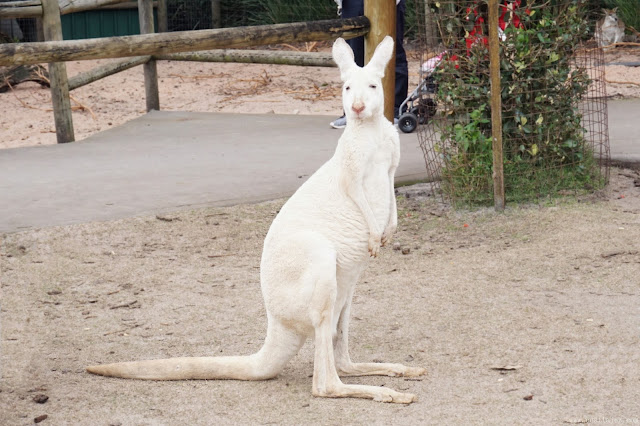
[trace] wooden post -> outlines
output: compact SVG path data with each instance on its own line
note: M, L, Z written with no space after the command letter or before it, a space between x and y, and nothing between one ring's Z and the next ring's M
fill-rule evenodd
M424 12L425 10L424 19L425 31L427 47L429 48L433 48L437 46L436 21L430 6L430 0L424 0Z
M36 20L36 24L37 42L41 42L45 41L44 34L44 29L42 20L42 16L35 18Z
M160 109L159 95L157 73L157 68L156 61L152 59L143 64L145 85L146 103L146 107L147 111L156 110ZM138 5L140 28L141 34L145 34L154 33L154 27L153 4L152 0L138 0Z
M221 0L211 0L212 12L212 27L213 29L220 28L222 27L221 8Z
M168 27L167 4L167 0L158 0L157 5L157 14L158 28L158 32L168 32Z
M62 61L48 64L49 69L50 87L52 99L54 118L56 130L57 142L62 143L72 142L75 140L70 102L66 64ZM43 10L43 18L42 16L44 37L46 41L59 41L63 40L59 5L57 0L43 0L42 4Z
M498 0L488 0L489 14L489 41L490 73L491 87L490 91L491 99L492 146L493 156L493 173L494 197L494 206L497 211L503 211L505 207L505 195L504 182L503 159L501 100L500 61L500 50L498 32Z
M396 6L395 1L389 0L364 0L364 13L370 22L370 30L365 37L365 64L369 62L377 46L387 35L396 38ZM392 122L394 118L395 78L395 55L393 55L388 65L382 82L385 96L385 117Z

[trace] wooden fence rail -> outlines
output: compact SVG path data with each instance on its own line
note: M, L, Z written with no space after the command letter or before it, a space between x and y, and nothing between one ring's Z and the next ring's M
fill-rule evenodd
M364 16L355 18L283 24L164 33L158 33L106 38L59 41L51 41L36 43L16 43L0 44L0 66L36 64L46 62L58 62L93 59L116 58L226 48L232 48L271 44L331 40L338 37L351 38L366 34L370 27L370 20Z
M154 58L160 60L183 61L212 62L260 63L265 64L292 65L326 67L336 67L331 54L327 52L310 52L255 50L225 49L217 49L208 51L178 53L154 55Z
M4 2L0 4L0 18L18 18L43 17L42 0L26 0L24 1ZM77 12L91 10L102 7L130 1L132 0L61 0L58 2L61 15Z

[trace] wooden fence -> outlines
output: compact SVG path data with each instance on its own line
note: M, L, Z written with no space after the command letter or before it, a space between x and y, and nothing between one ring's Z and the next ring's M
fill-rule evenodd
M247 27L175 32L155 32L153 22L153 0L138 0L141 35L62 41L61 14L93 9L124 2L129 0L24 0L0 4L0 18L39 17L43 22L45 41L34 43L14 43L0 44L0 66L34 64L48 62L54 115L58 143L74 141L69 91L110 75L141 64L144 68L147 111L160 108L156 66L156 60L230 61L276 63L291 63L327 66L331 64L330 58L325 55L298 53L285 53L287 59L252 52L231 50L227 48L245 47L281 43L333 40L338 37L349 38L365 35L365 55L368 60L379 42L387 35L395 36L395 3L388 0L365 0L365 16L354 18ZM67 78L65 61L97 59L103 58L128 58L101 66L72 78ZM395 64L393 59L387 69L383 83L385 91L385 116L392 121L395 72ZM167 0L160 0L157 5L160 12L161 6ZM210 49L226 49L216 51Z

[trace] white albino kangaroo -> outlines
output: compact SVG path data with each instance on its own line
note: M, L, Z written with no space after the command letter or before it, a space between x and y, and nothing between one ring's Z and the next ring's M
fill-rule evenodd
M245 356L178 358L120 363L88 367L87 371L98 375L154 380L210 379L264 380L276 377L286 364L299 350L308 337L314 336L315 349L312 391L314 396L367 398L385 402L410 403L417 399L413 394L402 393L383 387L343 384L339 376L379 375L396 376L417 376L425 374L426 369L388 363L352 363L348 351L348 332L350 311L355 285L371 256L376 257L380 247L389 241L397 226L397 213L394 189L394 175L399 162L400 146L397 130L383 115L383 93L381 81L386 66L394 51L392 38L386 37L377 48L371 61L363 68L356 66L351 49L343 39L337 39L333 46L333 58L339 67L343 83L343 103L347 124L333 157L311 176L285 204L273 222L265 239L261 263L261 286L267 312L268 328L264 345L257 353Z

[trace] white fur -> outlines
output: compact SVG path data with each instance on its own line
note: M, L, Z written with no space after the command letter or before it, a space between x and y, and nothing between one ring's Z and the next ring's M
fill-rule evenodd
M89 372L108 376L160 380L195 379L226 379L257 380L274 378L298 351L307 338L313 337L315 341L314 369L312 391L315 396L367 398L386 402L409 403L415 400L415 395L400 393L385 387L343 384L338 376L369 375L414 376L425 374L425 369L385 363L352 363L348 353L348 330L351 304L356 282L365 268L370 256L377 256L380 246L389 241L397 226L397 213L393 182L400 155L398 132L383 115L383 96L381 78L393 52L393 40L388 36L378 47L370 63L362 69L354 63L352 51L343 39L337 39L333 47L333 56L340 69L343 82L343 104L347 119L347 124L333 157L311 176L285 204L273 222L265 239L261 265L261 284L268 317L268 328L264 346L255 355L230 357L178 358L88 367Z

